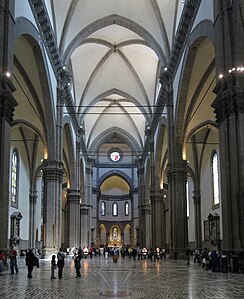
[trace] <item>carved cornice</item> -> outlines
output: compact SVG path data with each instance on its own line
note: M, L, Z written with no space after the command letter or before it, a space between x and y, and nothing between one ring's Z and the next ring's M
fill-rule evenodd
M61 72L62 72L62 66L55 37L52 28L51 24L45 4L43 0L29 0L30 5L38 26L47 50L48 55L53 68L53 70L57 78L59 77Z

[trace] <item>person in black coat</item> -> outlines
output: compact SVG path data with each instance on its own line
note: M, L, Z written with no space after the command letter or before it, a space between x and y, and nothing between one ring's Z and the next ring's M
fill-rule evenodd
M75 267L76 271L76 278L79 277L81 277L80 269L81 267L80 260L81 262L81 256L79 255L77 255L74 260Z
M33 269L36 264L36 258L32 250L33 249L29 249L26 255L26 263L28 271L28 275L27 276L28 278L32 278L32 273Z
M58 273L58 275L59 279L62 279L63 273L64 264L65 254L62 249L63 248L60 248L58 253L57 254L58 263L57 261Z

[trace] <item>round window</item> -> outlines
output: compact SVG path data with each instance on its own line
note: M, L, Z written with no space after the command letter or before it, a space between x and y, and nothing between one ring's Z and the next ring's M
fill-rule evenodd
M112 151L110 154L110 159L115 162L118 162L121 158L121 156L119 152L117 151Z

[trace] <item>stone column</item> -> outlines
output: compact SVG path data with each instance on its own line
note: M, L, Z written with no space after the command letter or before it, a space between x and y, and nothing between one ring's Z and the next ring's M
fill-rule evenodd
M68 247L80 247L81 245L80 239L81 235L81 231L80 206L80 198L81 200L80 191L80 149L81 145L80 140L81 134L81 130L76 137L76 155L74 161L70 162L70 171L71 175L70 180L70 189L67 189L67 229Z
M163 199L163 191L161 190L151 190L150 195L151 202L152 222L152 244L153 248L159 247L161 248L165 248L166 242L166 233L165 226L166 224L164 211L165 211Z
M139 228L139 238L140 246L150 246L151 244L147 240L147 235L151 235L151 232L150 227L152 226L147 226L147 219L148 210L150 214L150 205L146 203L145 198L145 191L144 170L144 165L142 159L138 159L137 162L138 172L137 170L138 178L138 200Z
M149 137L150 155L150 166L151 182L150 191L151 213L151 226L152 246L153 248L160 247L164 247L165 245L165 233L162 232L165 230L164 205L163 201L163 197L161 194L160 190L156 190L156 184L155 165L154 156L155 158L154 151L154 137L150 128L148 128L146 133Z
M30 206L29 215L29 247L31 248L35 248L35 233L36 225L35 221L36 215L36 209L37 195L37 191L33 190L30 190L29 193L29 208Z
M68 246L72 248L73 247L77 247L81 246L80 241L80 190L74 189L68 189L67 192L67 203L68 223L68 232L69 242Z
M182 161L171 163L168 166L167 177L168 175L168 183L170 198L170 206L171 228L171 256L175 258L181 258L185 257L185 250L188 243L187 222L187 212L186 189L186 177L187 179L186 170L186 161Z
M10 0L8 1L0 0L0 73L0 196L1 200L0 217L0 250L6 250L9 248L8 239L9 210L9 200L10 172L9 174L10 148L11 124L13 118L13 113L17 103L12 94L15 90L15 88L7 75L7 71L11 77L13 63L13 55L14 21L13 17L14 13L14 1Z
M186 161L182 161L182 146L180 136L176 136L174 115L173 92L172 79L166 71L162 76L161 80L166 96L167 117L168 125L168 168L167 172L168 180L169 200L170 204L169 208L170 212L170 246L171 256L175 258L185 257L185 249L188 243L187 224L187 212L186 189L186 178L187 180Z
M44 244L45 250L44 255L54 254L61 245L61 227L62 197L62 191L63 169L63 163L59 161L53 160L44 160L43 163L44 192L44 213L43 217L44 229Z
M194 192L193 190L194 195L193 197L194 211L194 215L195 233L195 247L200 249L201 247L202 249L202 229L201 210L201 194L200 190L195 190Z
M91 233L91 212L92 192L92 187L93 163L94 163L93 159L89 158L88 159L86 164L85 173L86 171L85 180L85 189L83 201L81 204L81 244L84 245L90 246L91 245L87 243L91 241L90 239Z
M216 119L219 130L220 175L221 189L221 199L223 231L223 240L222 247L223 251L241 255L241 267L244 268L244 222L243 218L244 212L244 79L243 72L244 34L243 25L244 5L243 1L234 0L232 1L222 0L224 1L217 0L214 4L216 21L214 26L216 42L216 65L217 75L222 74L223 78L218 78L218 82L214 91L217 96L212 106L216 115Z
M63 116L64 96L64 91L62 85L62 83L60 79L58 79L57 84L57 90L56 88L57 96L57 109L56 130L56 143L55 156L58 161L62 161L63 159Z

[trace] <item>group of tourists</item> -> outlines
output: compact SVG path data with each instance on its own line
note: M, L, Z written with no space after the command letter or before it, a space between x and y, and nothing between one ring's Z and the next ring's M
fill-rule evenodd
M202 268L206 270L210 270L213 272L220 272L221 270L221 257L223 256L221 251L214 248L210 250L206 248L202 249L204 250L200 250L197 248L192 252L194 264L195 263L199 263L202 267Z
M17 262L17 252L12 245L6 256L1 250L0 253L0 274L1 276L4 271L7 271L10 267L10 273L11 275L18 274L19 272ZM35 266L39 269L39 261L38 257L36 257L32 249L27 250L27 251L25 260L28 274L27 275L28 278L32 278L32 272ZM8 260L9 258L9 262L8 264Z
M169 255L166 249L160 248L158 247L154 249L153 248L141 247L120 247L122 248L115 247L111 247L103 246L105 247L96 248L92 247L88 249L88 248L89 247L85 246L82 248L74 248L72 251L74 258L78 255L82 258L86 259L88 257L92 258L94 255L94 257L98 256L103 257L106 259L111 256L121 256L119 257L124 258L128 257L129 259L140 260L148 259L152 261L166 259L167 255Z
M8 250L7 257L1 250L0 253L0 275L2 275L2 272L8 269L10 265L10 267L11 274L14 274L14 270L17 275L19 271L18 269L17 262L17 252L12 245L9 251ZM9 259L9 265L8 262L8 257Z

